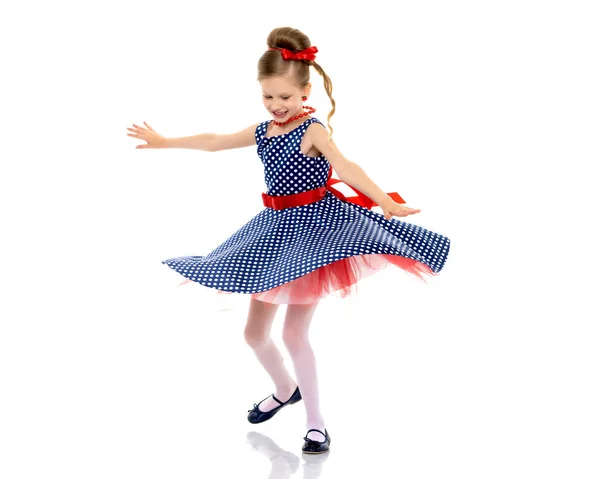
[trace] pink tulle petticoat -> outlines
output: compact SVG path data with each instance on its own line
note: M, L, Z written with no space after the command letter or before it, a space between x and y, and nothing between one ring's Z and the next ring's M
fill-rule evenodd
M386 254L367 254L347 257L319 268L290 282L281 285L266 291L251 294L252 298L271 303L280 304L308 304L313 303L330 294L343 298L358 293L357 285L358 281L379 271L390 264L394 265L425 282L425 277L436 276L429 266L415 260L398 255ZM232 292L217 290L217 294L240 294ZM186 279L180 286L193 281Z

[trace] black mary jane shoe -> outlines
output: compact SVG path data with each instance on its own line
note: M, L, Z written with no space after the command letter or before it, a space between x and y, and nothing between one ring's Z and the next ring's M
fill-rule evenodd
M294 404L302 399L300 392L299 387L297 387L293 394L286 402L282 402L273 395L272 396L274 400L280 404L279 406L272 410L267 412L260 411L258 407L260 404L271 396L269 396L258 403L254 405L253 409L248 410L248 421L254 424L263 422L268 420L273 417L276 413L284 407L288 405Z
M323 434L323 432L317 429L309 429L304 439L305 443L302 449L303 453L312 454L319 454L327 452L329 450L330 442L331 442L330 437L326 429L325 430L325 441L319 441L313 440L308 438L308 434L312 431L315 431Z

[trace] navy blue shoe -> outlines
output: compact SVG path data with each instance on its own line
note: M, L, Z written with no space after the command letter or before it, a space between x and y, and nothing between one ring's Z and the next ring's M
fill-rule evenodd
M299 387L297 387L293 394L286 402L282 402L273 395L272 396L274 400L280 404L279 406L272 410L267 412L260 411L258 407L260 404L271 396L269 396L258 403L254 405L253 409L248 410L248 421L254 424L264 422L271 418L284 407L288 405L294 404L302 399L300 392Z
M304 438L305 442L304 446L302 448L303 453L314 454L319 454L327 452L329 450L330 442L330 436L325 428L325 434L321 431L317 429L310 429ZM316 431L324 435L326 441L319 441L313 440L308 438L308 434L312 431Z

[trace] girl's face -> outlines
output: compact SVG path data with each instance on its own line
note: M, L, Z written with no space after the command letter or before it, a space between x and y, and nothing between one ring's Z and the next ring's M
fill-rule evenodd
M264 78L261 83L264 105L276 121L282 122L296 115L304 112L302 105L302 95L308 96L310 89L310 85L302 89L298 87L293 78L288 75Z

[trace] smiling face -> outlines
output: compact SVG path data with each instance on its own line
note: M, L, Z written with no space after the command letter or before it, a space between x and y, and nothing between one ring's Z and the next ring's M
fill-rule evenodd
M308 96L310 92L310 84L303 88L299 88L293 76L289 75L284 75L267 77L260 81L263 97L263 103L274 119L279 122L283 122L296 115L303 113L302 102L302 95Z

